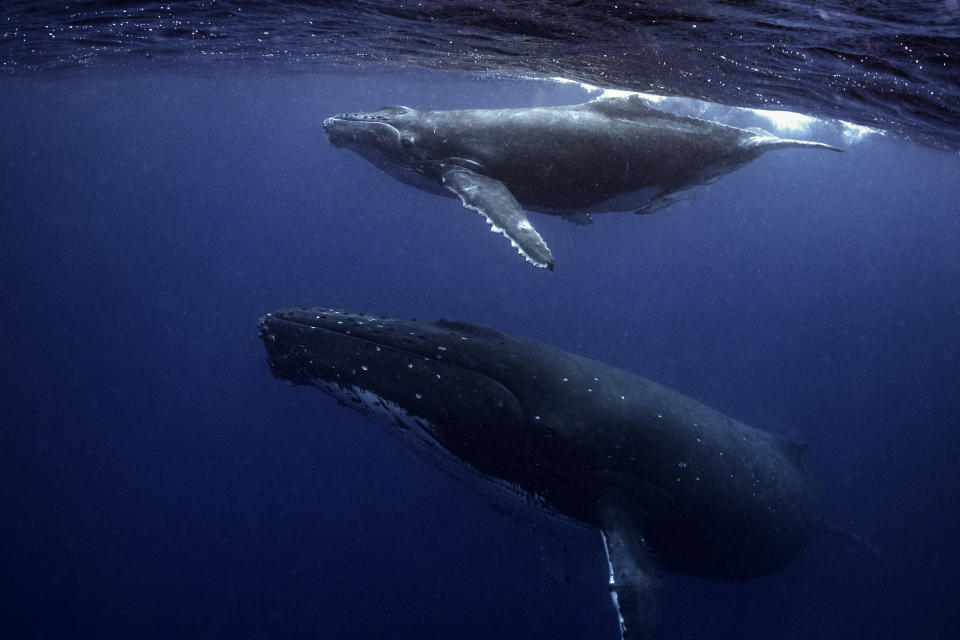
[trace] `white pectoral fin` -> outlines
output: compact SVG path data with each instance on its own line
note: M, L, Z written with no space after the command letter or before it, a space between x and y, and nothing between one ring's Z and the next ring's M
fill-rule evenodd
M442 183L460 198L464 207L481 213L490 224L493 231L501 233L506 236L526 260L538 267L553 269L554 259L544 240L534 228L516 199L502 182L460 166L451 166L442 172Z
M654 640L659 622L660 580L642 537L642 531L636 518L626 509L615 501L611 500L600 504L601 533L609 569L609 590L618 618L622 640Z

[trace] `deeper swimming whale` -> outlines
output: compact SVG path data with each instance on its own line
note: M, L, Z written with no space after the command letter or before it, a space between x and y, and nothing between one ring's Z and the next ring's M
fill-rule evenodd
M404 106L388 106L369 113L343 113L328 118L322 123L332 145L351 149L399 181L429 192L459 198L465 207L483 214L494 231L504 234L526 260L536 266L553 269L555 258L526 215L524 209L563 217L577 224L590 224L592 213L629 211L649 214L688 196L676 195L694 186L708 183L741 167L770 150L795 147L843 151L822 143L779 138L761 130L748 130L666 112L646 106L638 95L603 97L579 105L518 109L472 109L424 112Z
M830 530L823 517L817 489L800 461L804 446L779 435L753 428L648 379L535 341L466 322L401 320L320 308L293 308L266 315L258 324L273 376L299 384L313 386L379 421L390 433L449 473L481 490L495 502L601 531L609 569L609 586L624 638L653 639L659 618L660 569L733 582L778 572L798 556L814 534Z

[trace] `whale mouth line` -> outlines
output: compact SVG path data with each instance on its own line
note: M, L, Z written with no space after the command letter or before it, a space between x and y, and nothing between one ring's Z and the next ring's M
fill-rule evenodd
M388 117L384 115L380 115L367 113L340 113L329 117L324 120L324 126L329 122L345 122L368 123L383 123L388 124Z
M368 147L374 150L386 148L392 152L401 147L401 134L398 128L381 118L372 118L352 117L352 114L343 114L327 118L323 121L322 126L330 142L337 148L358 146L362 149ZM362 155L363 151L356 151Z

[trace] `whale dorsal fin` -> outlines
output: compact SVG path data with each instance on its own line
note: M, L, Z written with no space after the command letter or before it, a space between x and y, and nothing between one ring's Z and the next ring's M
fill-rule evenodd
M491 225L491 229L506 236L527 261L539 267L553 269L554 263L552 254L542 238L529 221L521 206L506 186L500 181L476 172L457 164L451 164L444 167L441 174L443 184L460 198L464 207L481 213Z
M777 444L784 455L794 464L798 466L802 466L802 458L803 454L807 448L807 444L804 442L795 441L785 437L781 437L777 439Z
M622 119L630 119L648 117L652 111L657 111L644 104L639 95L634 94L623 96L614 96L598 98L578 106L584 109L604 114L610 117Z

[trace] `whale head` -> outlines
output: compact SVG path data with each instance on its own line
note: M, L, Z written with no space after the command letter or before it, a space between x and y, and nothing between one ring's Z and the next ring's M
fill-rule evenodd
M332 145L338 148L347 148L392 175L401 170L414 168L419 160L415 155L415 138L410 129L410 124L416 117L418 112L412 108L401 106L385 106L375 111L369 112L342 113L326 118L323 122L323 127Z

